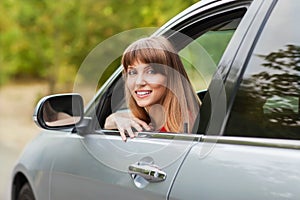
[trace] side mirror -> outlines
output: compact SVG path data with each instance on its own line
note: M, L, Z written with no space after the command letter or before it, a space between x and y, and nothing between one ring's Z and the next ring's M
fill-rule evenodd
M69 94L60 94L47 96L41 99L38 103L35 109L33 116L34 121L39 127L50 130L55 130L74 127L82 121L83 117L83 101L82 97L78 94L71 93Z

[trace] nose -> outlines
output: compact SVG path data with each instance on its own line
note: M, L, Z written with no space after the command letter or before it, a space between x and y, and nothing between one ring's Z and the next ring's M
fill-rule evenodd
M144 77L143 73L139 74L138 74L135 82L137 86L138 85L145 85L146 83L145 77Z

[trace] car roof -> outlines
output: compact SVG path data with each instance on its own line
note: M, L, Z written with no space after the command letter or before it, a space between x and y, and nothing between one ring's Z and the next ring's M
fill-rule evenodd
M212 8L212 7L221 6L219 5L229 4L234 2L238 2L240 3L252 1L253 0L202 0L192 5L181 12L175 16L165 24L158 29L153 35L160 34L166 30L168 30L168 27L174 25L174 23L179 23L187 19L191 16L195 15L196 13L203 12Z

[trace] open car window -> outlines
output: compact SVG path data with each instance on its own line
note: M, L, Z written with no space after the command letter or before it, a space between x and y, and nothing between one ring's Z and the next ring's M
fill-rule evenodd
M167 31L164 35L168 38L178 51L184 65L193 87L202 101L205 96L208 87L217 69L218 64L238 25L246 11L244 8L234 11L230 11L227 15L223 13L218 17L213 17L213 22L208 20L200 20L196 23L191 23L186 25L185 28L181 29L178 35L185 35L187 36L181 40L173 31L171 36ZM125 101L124 94L124 81L121 74L120 74L115 82L106 91L99 100L97 110L98 124L97 129L102 129L104 126L105 120L111 113L118 112L128 112L128 108Z

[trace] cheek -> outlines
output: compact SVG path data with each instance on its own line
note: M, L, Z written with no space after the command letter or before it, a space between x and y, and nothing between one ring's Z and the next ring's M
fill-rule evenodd
M156 87L166 87L167 83L167 78L163 75L159 75L161 74L154 76L150 77L149 76L147 81L150 85L151 83L151 86Z
M126 85L129 89L130 90L134 89L135 83L135 81L131 78L127 78L126 81Z
M150 86L152 90L160 93L164 92L166 89L165 85L159 84L151 84Z
M153 91L155 95L158 95L160 97L164 95L166 91L166 80L161 80L158 82L154 82L156 83L149 84Z

